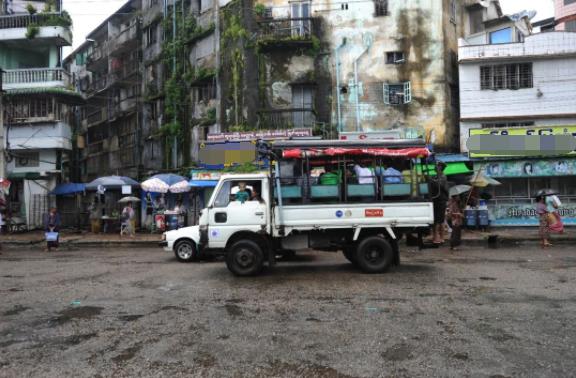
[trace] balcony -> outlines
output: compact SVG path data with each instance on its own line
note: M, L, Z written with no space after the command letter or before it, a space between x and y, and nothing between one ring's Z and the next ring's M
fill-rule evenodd
M259 129L271 129L275 130L282 129L305 128L311 128L315 126L316 116L315 118L315 113L312 109L306 108L294 108L290 109L270 109L258 111L258 125Z
M99 71L108 64L107 54L108 50L107 47L108 45L105 41L104 43L98 44L93 45L91 53L87 56L86 68L90 71Z
M104 107L98 109L92 113L88 114L86 119L87 127L90 127L99 123L105 120L107 120L107 109Z
M308 48L313 46L313 37L317 34L315 29L316 19L307 17L309 18L294 18L268 19L258 22L259 30L258 43L263 47L303 47Z
M10 107L6 107L5 116L5 120L7 124L16 125L38 123L51 123L65 120L68 116L68 108L52 97L31 97L27 96L18 98L13 101Z
M138 24L134 21L132 24L124 29L118 34L112 37L108 40L109 46L109 54L116 56L139 47L139 41L137 33L137 29Z
M67 88L70 84L70 74L61 68L32 68L30 69L20 69L4 70L3 81L3 85L5 90L36 88Z
M22 40L29 44L48 44L52 43L61 46L67 46L72 44L72 34L70 28L70 21L69 16L58 13L49 13L45 14L36 14L32 15L28 14L6 15L0 16L0 41L17 40ZM31 39L29 33L29 26L33 26L37 27L37 32Z

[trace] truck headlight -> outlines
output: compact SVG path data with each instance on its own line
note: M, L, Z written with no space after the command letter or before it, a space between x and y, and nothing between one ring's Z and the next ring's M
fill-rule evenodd
M161 239L162 241L166 241L166 232L165 232L163 233L162 234L162 238Z

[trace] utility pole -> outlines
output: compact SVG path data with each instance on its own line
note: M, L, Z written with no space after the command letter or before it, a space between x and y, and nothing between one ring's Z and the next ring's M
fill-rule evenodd
M0 179L6 178L5 171L5 145L4 134L5 136L4 129L4 121L3 116L4 118L3 94L3 79L2 81L4 71L0 67Z

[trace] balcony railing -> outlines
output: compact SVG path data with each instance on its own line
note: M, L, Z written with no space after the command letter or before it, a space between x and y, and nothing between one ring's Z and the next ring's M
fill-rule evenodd
M258 125L260 129L281 129L304 128L309 128L314 127L316 118L313 110L308 108L292 108L294 109L262 110L258 111L259 121Z
M109 54L118 54L126 50L132 46L136 46L138 42L137 33L137 23L133 23L124 29L118 34L114 36L108 40L109 50Z
M42 84L46 84L49 86L66 87L70 82L70 74L61 68L32 68L30 69L13 69L5 70L3 76L3 82L5 89L25 88L29 86L38 87L42 87Z
M295 42L300 41L306 41L311 40L313 34L314 18L283 18L281 19L269 19L259 22L260 33L259 34L261 40L282 40Z
M10 124L14 124L57 121L66 119L67 115L67 107L59 102L54 98L46 97L22 97L14 101L5 113L5 121Z
M0 16L0 29L19 28L26 28L30 25L49 25L51 20L55 20L56 18L62 16L58 13L42 13L32 15L28 14L8 15L4 15Z
M108 51L108 44L105 42L93 45L90 54L88 55L86 65L88 69L93 69L97 67L95 66L100 66L108 63L108 60L106 59Z

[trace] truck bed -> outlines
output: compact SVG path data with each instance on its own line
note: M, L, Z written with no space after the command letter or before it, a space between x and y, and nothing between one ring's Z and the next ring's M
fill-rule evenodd
M371 227L384 226L388 225L394 227L405 228L418 227L427 227L433 223L433 204L429 202L395 202L391 203L332 204L292 205L274 208L274 223L275 227L284 226L286 233L296 230L304 230L328 228Z

